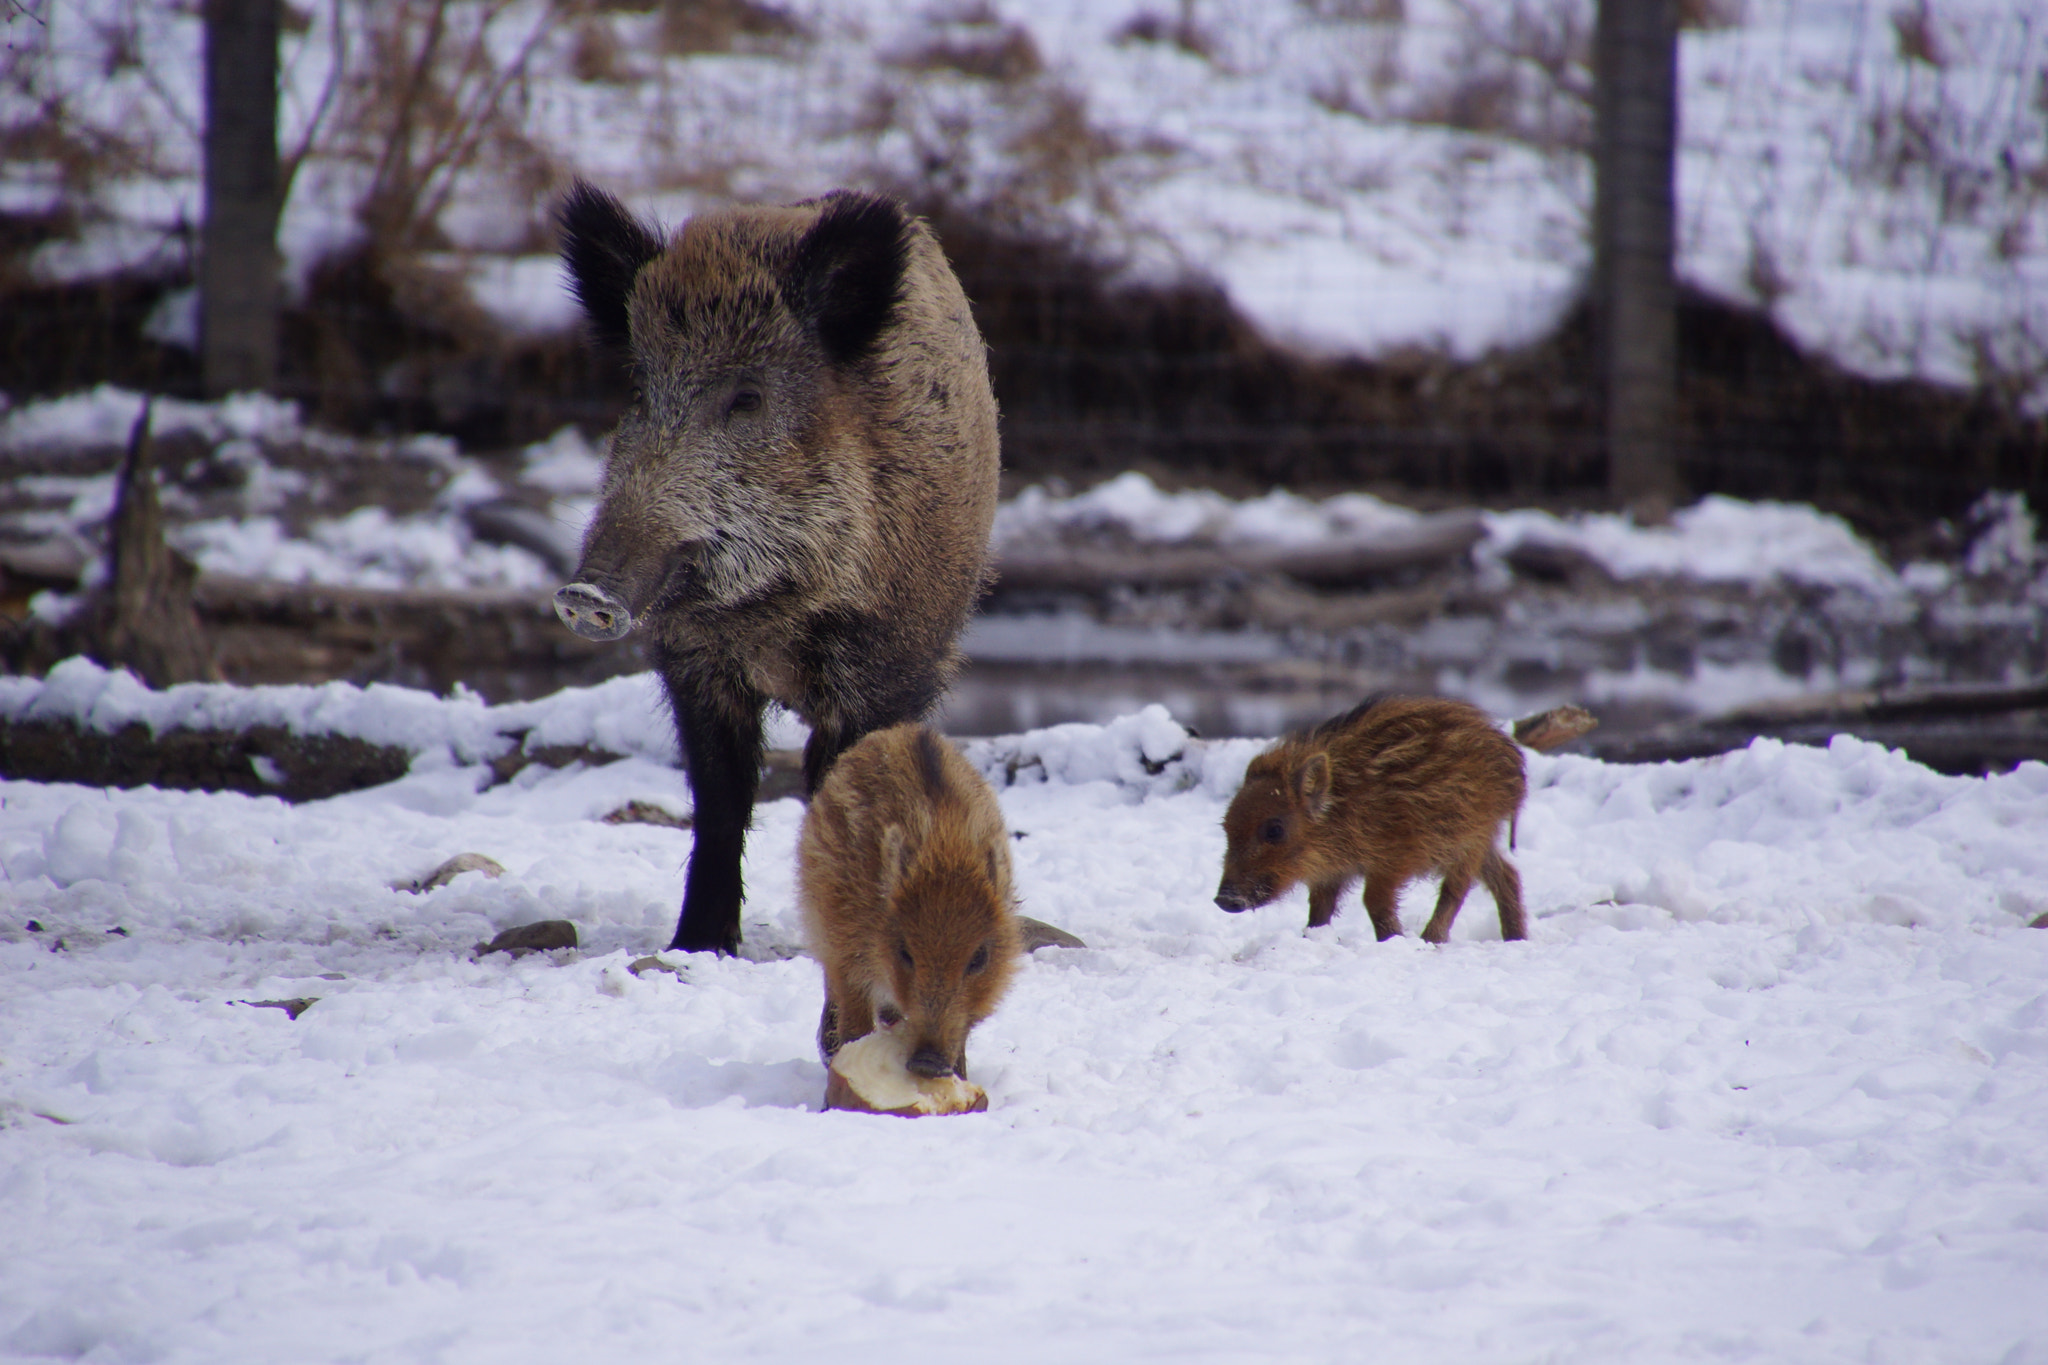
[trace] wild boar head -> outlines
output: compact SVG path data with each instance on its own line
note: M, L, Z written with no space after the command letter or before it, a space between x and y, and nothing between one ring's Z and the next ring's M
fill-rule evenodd
M1330 810L1331 768L1328 753L1317 749L1302 755L1289 745L1257 756L1247 768L1245 779L1223 817L1227 843L1222 876L1214 904L1233 914L1270 903L1300 881L1313 858L1318 834L1316 827Z
M912 220L888 199L844 192L794 207L734 209L697 216L666 241L609 195L579 182L559 206L563 251L574 289L599 344L624 357L634 384L632 402L613 433L600 502L586 533L576 580L556 593L556 612L580 636L613 640L664 609L729 608L795 591L831 571L868 509L866 465L855 454L868 422L873 360L902 302Z
M922 1076L964 1075L966 1038L973 1026L991 1014L1008 987L1020 945L994 852L978 854L939 834L920 848L900 826L889 826L884 838L884 867L896 869L886 889L893 940L882 945L889 989L910 1041L909 1069Z

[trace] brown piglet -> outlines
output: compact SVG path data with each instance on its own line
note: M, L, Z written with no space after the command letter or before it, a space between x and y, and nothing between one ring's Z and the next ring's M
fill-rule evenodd
M923 1077L966 1076L965 1043L970 1030L993 1011L1010 984L1021 943L1013 902L1008 832L993 791L959 752L921 724L905 724L868 734L837 760L810 803L799 838L799 897L809 946L825 971L826 1001L819 1028L819 1050L828 1062L842 1045L869 1034L878 1024L908 1030L910 1071Z
M1301 882L1310 886L1310 927L1328 924L1344 891L1362 875L1364 902L1380 941L1401 934L1396 902L1404 884L1430 871L1442 874L1441 893L1422 938L1442 944L1475 878L1483 882L1497 904L1503 939L1527 937L1518 873L1495 844L1500 826L1516 819L1527 790L1522 755L1515 743L1474 706L1444 699L1382 697L1279 742L1253 760L1223 820L1228 843L1216 904L1232 914L1267 904Z

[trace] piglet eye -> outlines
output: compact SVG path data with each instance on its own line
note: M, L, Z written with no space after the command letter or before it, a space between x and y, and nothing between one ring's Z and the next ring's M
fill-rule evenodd
M734 413L753 412L761 407L761 396L757 391L742 389L735 393L730 401L729 412Z
M989 954L988 947L984 944L976 950L965 967L968 974L977 974L983 971L988 966Z
M914 968L914 960L906 944L899 944L897 950L897 956L902 965L906 968Z
M1260 836L1265 843L1276 844L1284 842L1286 835L1284 823L1279 819L1275 818L1267 821L1261 828Z

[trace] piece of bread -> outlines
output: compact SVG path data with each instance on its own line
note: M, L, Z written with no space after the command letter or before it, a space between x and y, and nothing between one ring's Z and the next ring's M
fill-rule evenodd
M985 1111L989 1107L985 1090L952 1075L928 1080L907 1070L909 1041L894 1030L881 1029L841 1046L829 1069L824 1108L911 1117Z

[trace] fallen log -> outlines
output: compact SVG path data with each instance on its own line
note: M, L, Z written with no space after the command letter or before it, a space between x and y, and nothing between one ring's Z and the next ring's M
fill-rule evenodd
M322 799L395 781L407 773L418 752L405 746L378 744L351 735L294 732L281 726L259 725L244 729L168 728L156 733L136 722L106 732L70 719L0 717L0 779L103 787L222 791L275 796L292 803ZM492 785L505 782L530 765L561 769L579 763L595 767L622 760L623 755L584 745L527 745L525 730L505 731L505 753L488 761ZM801 750L770 750L764 754L759 800L769 801L803 794Z
M590 683L645 667L632 641L600 643L583 640L561 626L546 595L530 591L442 589L387 590L273 582L205 574L198 582L193 600L228 679L245 684L338 680L395 682L443 693L461 681L497 698ZM529 677L547 684L535 689L521 685Z
M1670 724L1634 734L1610 735L1588 740L1588 750L1604 760L1623 762L1659 762L1705 757L1745 748L1757 737L1823 747L1839 733L1904 751L1915 761L1946 774L1977 775L2007 771L2023 761L2048 762L2048 683L2035 682L2017 686L1981 686L1840 692L1754 705L1710 719Z
M2021 685L1967 685L1929 688L1859 689L1807 695L1756 704L1732 711L1710 723L1726 725L1818 723L1824 721L1889 721L1998 714L2048 708L2048 681L2037 680Z
M998 591L1035 590L1098 591L1115 585L1192 586L1236 576L1279 576L1323 588L1358 587L1406 572L1439 569L1461 560L1486 533L1478 512L1463 511L1431 515L1400 531L1383 532L1370 540L1312 547L1231 547L1151 550L1062 547L1055 549L1014 549L999 556L996 566Z
M156 734L137 722L104 732L66 720L0 720L0 778L99 787L151 787L182 790L235 791L253 795L274 795L293 802L320 799L389 782L406 774L414 757L411 751L332 734L296 734L280 727L260 726L245 730L173 729Z

